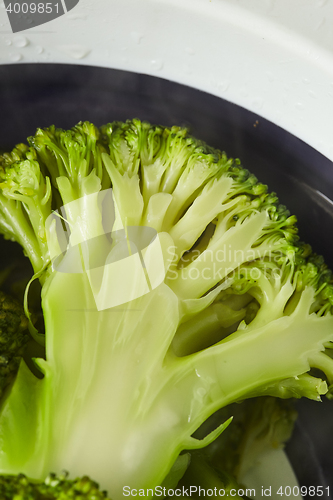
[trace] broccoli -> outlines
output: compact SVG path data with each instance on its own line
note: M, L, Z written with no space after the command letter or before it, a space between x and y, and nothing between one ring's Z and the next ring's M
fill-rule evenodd
M2 406L0 418L0 473L21 474L43 481L51 471L59 475L65 468L74 478L88 473L115 500L122 497L123 487L148 490L162 484L176 484L189 463L182 451L202 448L211 443L231 422L231 417L200 440L192 435L215 411L232 403L257 396L302 397L318 400L331 389L333 381L333 359L329 356L333 345L333 281L326 264L298 239L296 218L239 162L191 137L187 130L179 127L166 128L134 120L125 123L115 122L99 128L85 121L67 131L57 128L39 129L27 143L0 157L0 230L6 238L19 242L34 268L34 279L40 279L46 338L29 323L32 336L40 343L45 342L46 359L34 359L44 378L34 376L23 361L15 381ZM29 319L27 292L25 308Z
M178 486L179 491L186 493L180 498L185 498L187 493L191 493L191 498L198 499L203 496L199 492L203 490L215 492L214 496L218 496L217 493L224 491L224 494L219 496L233 497L237 500L242 500L242 498L248 498L246 494L246 489L243 489L239 483L227 472L223 470L219 470L214 467L208 462L207 458L199 454L194 453L191 458L191 462L184 476Z
M290 438L297 415L291 400L286 400L270 397L259 397L250 399L224 407L207 420L195 434L197 438L203 437L212 426L217 426L219 422L233 416L232 426L226 432L221 434L215 441L205 448L191 453L191 461L183 477L177 486L179 491L191 491L193 498L200 498L200 488L209 491L223 491L225 496L232 496L236 498L253 496L256 489L249 487L255 476L250 473L270 457L270 453L283 449L285 443ZM287 460L282 460L278 454L280 467L285 462L285 472L290 473ZM260 481L267 480L264 476Z
M4 500L58 500L107 500L107 493L101 491L96 483L86 476L72 480L67 479L67 473L63 472L58 477L54 474L49 474L45 481L39 482L29 480L25 475L21 474L14 476L0 476L0 498Z
M14 379L24 352L25 347L29 340L29 336L27 331L28 327L28 322L21 304L10 296L0 291L0 399L8 386Z
M262 397L250 399L224 408L211 417L212 423L208 420L200 431L200 433L204 432L206 425L216 425L217 420L233 416L233 424L230 431L222 434L216 440L203 450L199 450L201 455L205 454L210 464L219 470L229 473L240 482L249 470L262 460L262 456L272 450L283 449L286 442L290 439L297 416L294 401L270 397Z

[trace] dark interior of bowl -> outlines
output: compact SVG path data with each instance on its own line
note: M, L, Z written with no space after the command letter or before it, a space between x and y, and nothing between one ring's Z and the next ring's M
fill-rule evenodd
M281 201L298 217L301 239L310 243L325 259L328 265L333 268L332 238L331 233L333 226L333 166L330 161L295 137L263 118L217 97L168 81L148 76L102 68L62 65L30 65L0 66L0 149L7 150L33 133L37 127L53 125L68 129L80 120L89 120L98 125L111 121L137 117L143 120L166 125L184 125L190 128L192 134L213 146L226 151L229 156L239 157L244 165L272 190L277 192ZM326 401L320 405L309 401L303 401L298 405L300 416L293 438L286 448L301 485L330 487L333 492L333 402ZM9 243L1 241L0 254L2 263L6 263L21 251ZM325 489L323 498L330 497Z

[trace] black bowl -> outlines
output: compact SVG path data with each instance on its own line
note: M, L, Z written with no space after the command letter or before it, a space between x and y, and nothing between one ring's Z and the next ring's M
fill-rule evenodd
M30 65L0 66L0 148L7 150L33 133L37 127L55 125L67 129L81 120L89 120L98 125L111 121L137 117L143 120L166 125L187 125L193 135L220 149L225 150L229 156L240 158L244 166L257 175L260 180L268 185L270 190L278 192L280 200L298 217L301 239L310 243L325 259L328 265L333 269L332 237L328 236L333 227L333 166L331 162L299 139L259 116L224 100L197 90L158 78L104 68L64 65L28 64ZM301 401L298 406L300 416L292 439L286 448L301 485L329 487L333 493L333 403L328 401L318 404L308 401ZM0 255L5 264L21 251L8 242L1 242ZM325 491L323 498L333 498L328 496Z

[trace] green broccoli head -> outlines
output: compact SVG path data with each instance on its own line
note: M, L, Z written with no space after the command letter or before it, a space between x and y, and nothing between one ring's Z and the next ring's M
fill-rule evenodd
M107 500L107 496L106 492L102 492L99 488L98 484L91 480L86 476L72 480L67 479L68 473L62 473L59 475L51 474L46 478L44 482L31 481L25 475L21 474L14 476L9 475L0 477L0 495L3 500L87 500Z
M122 487L155 488L181 463L186 467L181 451L207 446L230 424L230 419L199 441L192 436L196 429L219 408L250 397L268 395L284 398L305 396L319 401L333 383L333 361L330 354L333 345L332 278L321 258L298 240L296 220L271 192L237 161L191 137L185 128L155 126L135 120L124 123L115 122L99 128L84 122L67 131L50 127L29 138L29 146L18 146L13 153L0 157L0 229L6 237L20 242L42 285L42 302L45 324L46 359L35 360L44 377L38 380L23 363L0 416L0 471L9 474L22 472L32 478L45 478L50 471L70 470L74 477L88 472L115 498L122 497Z
M20 361L24 353L24 349L29 339L28 330L28 322L21 304L7 294L0 292L0 399L6 387L13 381L18 369Z

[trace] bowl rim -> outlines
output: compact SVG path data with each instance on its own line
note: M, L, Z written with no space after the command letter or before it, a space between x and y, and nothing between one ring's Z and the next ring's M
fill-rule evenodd
M78 4L69 12L46 24L17 33L12 33L5 8L0 9L0 64L47 62L108 67L157 76L190 86L223 98L259 114L295 135L332 160L333 112L333 40L330 34L333 18L333 4L324 0L297 0L291 4L289 0L201 0L105 0L93 3L88 0L79 0Z

